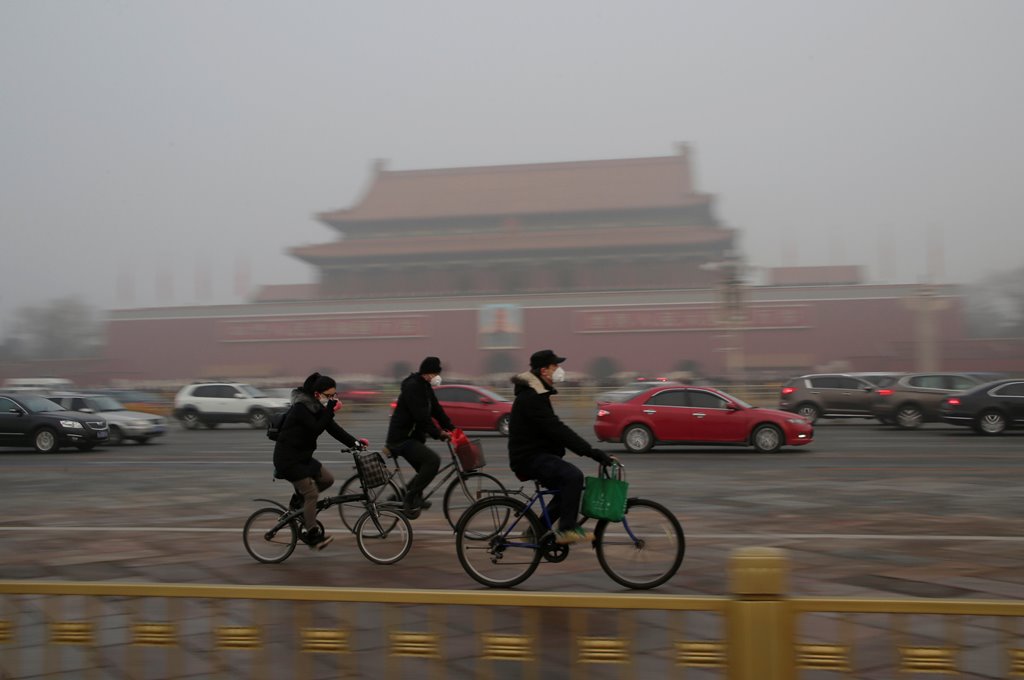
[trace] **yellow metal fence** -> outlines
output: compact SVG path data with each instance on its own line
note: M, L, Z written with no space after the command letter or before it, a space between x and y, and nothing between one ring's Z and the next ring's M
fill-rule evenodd
M860 678L951 674L966 677L1024 677L1024 649L1018 624L1024 613L1024 603L975 600L795 598L785 597L786 559L778 549L738 550L730 562L731 595L719 597L666 596L657 594L553 594L495 591L394 590L26 581L0 581L0 677L163 678L328 678L332 677L535 678L725 678L737 680L837 677Z

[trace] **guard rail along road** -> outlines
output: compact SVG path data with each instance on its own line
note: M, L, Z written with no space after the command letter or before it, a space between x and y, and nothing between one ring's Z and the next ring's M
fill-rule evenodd
M476 591L360 589L28 581L0 581L0 677L151 678L414 678L728 678L732 680L778 680L805 677L867 678L945 674L984 678L1024 677L1024 650L1018 625L1024 614L1024 603L983 600L884 599L786 597L786 554L775 548L745 548L730 557L731 595L721 597Z

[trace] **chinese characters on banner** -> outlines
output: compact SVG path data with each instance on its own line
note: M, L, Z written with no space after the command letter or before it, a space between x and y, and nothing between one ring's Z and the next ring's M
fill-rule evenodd
M625 308L590 310L577 310L574 314L574 331L582 333L678 331L703 331L720 330L725 324L720 307L712 306L681 306L677 307L642 308ZM750 306L746 308L747 320L738 328L749 329L776 329L809 327L812 323L810 306L800 305L780 306Z
M429 318L425 315L390 315L384 316L328 315L309 317L288 317L257 319L223 320L218 323L218 337L221 342L257 342L393 338L426 337L429 333Z

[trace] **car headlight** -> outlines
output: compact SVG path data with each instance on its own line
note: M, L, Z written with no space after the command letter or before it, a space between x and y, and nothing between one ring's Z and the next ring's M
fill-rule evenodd
M803 418L789 418L785 421L792 424L807 424L807 420Z
M83 425L79 422L74 420L60 420L59 422L60 426L69 429L83 429Z

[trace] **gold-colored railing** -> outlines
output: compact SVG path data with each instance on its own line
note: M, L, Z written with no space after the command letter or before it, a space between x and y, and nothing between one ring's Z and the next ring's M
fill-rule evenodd
M553 594L494 591L457 591L21 581L0 581L0 678L71 675L78 677L176 678L181 677L241 678L320 677L546 678L665 677L725 677L737 680L781 680L800 677L804 671L831 672L827 677L895 676L901 674L965 674L986 677L1024 677L1024 655L1018 623L1024 615L1024 603L974 600L786 598L786 558L778 549L752 548L739 551L730 559L731 596L691 597L645 594Z

